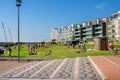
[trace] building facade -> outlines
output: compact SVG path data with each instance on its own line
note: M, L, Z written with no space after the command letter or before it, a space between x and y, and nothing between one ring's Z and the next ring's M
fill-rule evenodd
M51 35L51 41L54 40L57 42L61 41L61 29L59 28L52 28Z
M120 11L118 11L118 13L113 14L112 19L112 25L114 26L114 30L115 40L120 40Z
M91 40L96 37L108 37L109 40L120 40L120 11L117 11L119 12L114 14L110 17L101 19L97 19L96 21L92 21L86 22L82 24L71 24L70 26L66 26L59 29L52 29L51 35L51 39L56 39L56 40L61 42L72 41L88 40Z

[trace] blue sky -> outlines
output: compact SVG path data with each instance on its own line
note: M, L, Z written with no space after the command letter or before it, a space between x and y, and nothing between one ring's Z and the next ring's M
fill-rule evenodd
M30 41L34 41L32 42L39 41L50 41L50 36L51 28L59 28L63 26L67 26L71 24L79 24L88 21L93 21L97 19L98 18L102 18L111 16L114 13L118 12L120 9L120 0L22 0L22 5L20 9L20 41L26 41L24 42ZM4 41L5 43L5 39L2 27L2 21L3 21L5 28L7 36L8 41L11 41L10 35L9 31L7 30L10 28L12 35L13 40L12 41L17 41L17 13L16 0L0 0L0 42Z

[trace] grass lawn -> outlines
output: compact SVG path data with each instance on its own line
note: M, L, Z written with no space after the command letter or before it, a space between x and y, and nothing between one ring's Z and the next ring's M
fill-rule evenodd
M79 50L77 47L76 49L70 48L70 49L65 46L54 46L50 48L40 48L38 49L39 55L28 55L28 50L26 46L24 46L26 45L22 46L20 53L20 57L23 58L71 58L78 57L93 56L108 55L110 55L109 51L90 51L79 53L75 52ZM17 50L14 50L12 46L12 54L11 58L17 58L18 54ZM50 50L52 50L52 55L47 55L49 56L44 55ZM2 56L5 58L9 57L8 56L7 52L4 52L6 53Z

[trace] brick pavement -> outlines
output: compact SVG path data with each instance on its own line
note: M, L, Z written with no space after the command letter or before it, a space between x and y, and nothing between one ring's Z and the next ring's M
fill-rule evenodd
M98 56L100 57L96 56L95 57L91 57L91 58L97 66L103 73L107 78L109 80L120 80L120 58L117 56Z
M72 80L102 80L102 79L98 71L95 67L92 62L94 62L96 66L103 74L107 79L108 80L120 80L120 57L116 56L94 56L90 57L91 60L88 59L90 58L81 57L79 58L73 58L59 59L51 60L37 61L33 61L29 63L23 61L19 63L16 61L0 61L0 75L1 76L0 80L33 80L31 79L38 80ZM4 75L1 75L1 74L6 73ZM9 73L10 70L14 70L10 72ZM7 73L4 72L8 72L8 73ZM21 68L18 68L19 67Z
M21 80L27 79L29 80L31 79L36 80L40 79L47 80L59 80L57 79L64 80L101 80L101 77L100 76L96 71L94 67L88 59L87 57L81 57L79 58L74 58L58 59L50 60L38 61L32 62L28 64L26 64L26 65L9 72L2 75L0 75L0 78L3 79L7 78L9 80L13 80L18 78L18 80L20 79Z
M0 61L0 74L2 74L9 71L21 66L22 66L26 64L26 62L19 62L19 63L16 61Z

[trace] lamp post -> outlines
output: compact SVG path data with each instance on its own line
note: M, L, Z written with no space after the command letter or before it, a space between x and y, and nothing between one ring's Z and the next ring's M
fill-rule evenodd
M20 62L20 12L21 0L16 0L16 5L18 8L18 62Z

